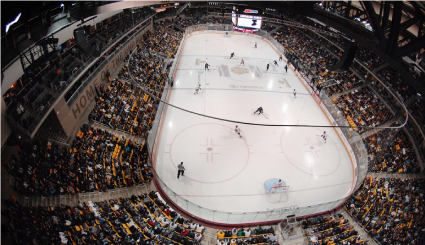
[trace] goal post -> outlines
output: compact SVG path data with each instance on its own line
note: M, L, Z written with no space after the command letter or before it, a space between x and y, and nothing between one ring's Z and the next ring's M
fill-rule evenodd
M288 197L288 191L289 187L284 180L275 178L274 179L270 179L264 182L264 187L265 193L269 202L282 202L287 201Z

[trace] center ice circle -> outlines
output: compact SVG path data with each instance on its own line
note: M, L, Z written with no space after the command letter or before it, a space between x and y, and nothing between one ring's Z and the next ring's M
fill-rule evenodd
M280 143L282 151L290 163L299 170L307 174L315 176L327 176L332 174L338 169L341 160L340 151L332 138L328 136L326 144L321 135L324 131L312 128L291 128L284 131L281 136Z
M170 146L170 160L177 172L177 166L180 162L184 162L185 170L185 177L197 182L206 183L217 183L227 181L237 176L244 170L248 163L249 157L249 150L246 141L233 131L235 129L219 124L206 123L204 124L198 124L187 127L178 133L173 140Z

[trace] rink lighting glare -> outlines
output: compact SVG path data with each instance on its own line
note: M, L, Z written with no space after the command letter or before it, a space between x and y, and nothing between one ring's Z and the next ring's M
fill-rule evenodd
M313 160L310 155L311 154L306 154L305 159L306 157L306 161L310 166L313 165Z
M254 73L252 73L252 77L255 77Z
M171 120L169 123L169 127L172 128L173 124Z
M6 25L6 31L5 29L6 33L7 33L11 25L12 25L19 21L20 17L21 17L21 13L19 13L17 17L11 22Z

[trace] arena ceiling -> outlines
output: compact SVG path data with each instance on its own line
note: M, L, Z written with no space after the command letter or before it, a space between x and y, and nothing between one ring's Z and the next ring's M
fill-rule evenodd
M279 12L294 11L309 17L316 19L364 45L375 52L386 60L392 59L400 63L404 59L421 70L425 75L425 2L421 1L257 1L253 2L249 1L210 2L202 1L192 1L193 5L198 4L215 5L219 8L230 4L244 4L261 8L275 8ZM21 20L10 28L16 32L16 28L25 29L24 24L37 17L45 22L69 9L78 8L76 19L86 18L94 14L99 14L116 10L158 4L169 4L180 3L176 8L183 8L188 1L144 1L78 2L65 2L63 7L59 1L26 2L1 1L2 17L2 40L5 35L5 25L16 18L17 13L22 13ZM33 31L31 39L37 36ZM51 19L50 26L55 22ZM60 25L59 21L56 26Z

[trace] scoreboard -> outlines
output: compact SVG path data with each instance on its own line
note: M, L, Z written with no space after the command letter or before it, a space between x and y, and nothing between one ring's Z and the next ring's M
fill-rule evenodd
M252 33L256 33L261 27L262 26L263 18L260 14L260 10L239 6L233 6L232 15L232 17L233 29L237 31Z

